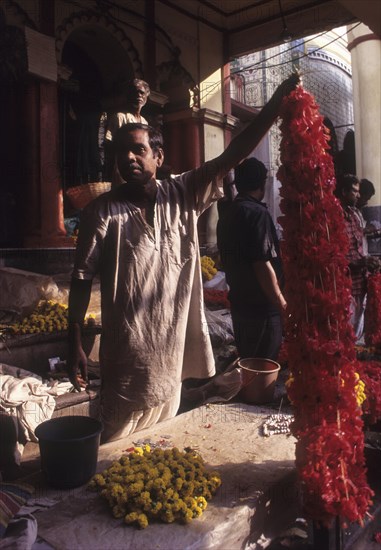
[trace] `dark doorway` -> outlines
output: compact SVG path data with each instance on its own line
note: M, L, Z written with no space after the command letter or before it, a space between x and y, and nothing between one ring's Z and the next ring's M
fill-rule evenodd
M63 186L65 190L70 187L90 182L102 180L102 166L99 139L99 126L102 112L101 101L103 94L102 79L98 67L80 46L72 41L68 40L63 51L62 62L71 74L69 79L62 82L60 90L62 170Z

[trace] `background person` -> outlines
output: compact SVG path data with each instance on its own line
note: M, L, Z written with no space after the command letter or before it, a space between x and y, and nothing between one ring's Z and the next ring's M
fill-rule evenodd
M381 224L376 220L372 221L368 223L364 218L362 213L362 209L366 207L369 201L375 194L375 188L372 182L366 179L360 179L360 195L356 204L356 208L358 212L359 218L364 231L363 246L365 254L368 254L368 239L376 239L381 237Z
M107 119L104 138L105 159L105 163L107 179L111 179L117 184L123 182L115 170L115 159L113 153L112 142L115 134L119 128L128 123L139 123L148 125L148 121L141 115L142 108L146 105L150 92L150 88L147 82L136 78L121 85L119 89L120 103L119 102L120 111L107 114Z
M115 134L118 129L125 124L130 123L135 123L148 124L147 120L141 115L141 110L146 104L150 93L150 89L148 83L140 79L133 79L126 84L121 86L122 101L121 104L121 111L112 113L108 116L106 129L105 140L112 141Z
M248 158L235 168L235 184L238 194L228 208L224 209L218 222L217 231L218 246L229 289L229 297L237 351L241 358L254 357L266 358L276 360L282 340L282 331L281 312L288 306L281 290L283 275L278 239L275 227L266 205L263 201L267 176L267 170L264 164L255 158Z
M362 337L364 328L364 315L366 300L366 282L368 273L376 272L380 267L380 263L378 259L367 254L367 247L364 251L364 229L359 217L359 212L356 205L360 196L360 181L355 175L347 174L338 177L336 186L335 193L339 200L343 209L345 223L345 227L349 240L349 248L348 259L352 285L351 323L354 329L355 335L358 340Z

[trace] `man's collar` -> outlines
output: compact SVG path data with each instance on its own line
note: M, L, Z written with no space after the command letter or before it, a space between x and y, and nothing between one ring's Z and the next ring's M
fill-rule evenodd
M251 195L249 194L243 194L239 193L236 197L235 200L239 200L237 199L244 200L249 200L266 207L267 209L267 204L264 202L257 199Z

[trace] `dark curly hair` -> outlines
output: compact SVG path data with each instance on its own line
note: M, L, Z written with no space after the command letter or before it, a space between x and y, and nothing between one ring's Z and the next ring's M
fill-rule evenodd
M235 168L235 180L234 182L238 192L253 191L264 187L266 182L267 174L267 169L263 163L254 157L252 157L245 160Z
M140 123L129 123L122 126L116 131L113 141L114 150L117 151L120 149L123 140L126 134L136 130L143 130L147 132L149 140L149 144L153 152L156 153L163 148L163 139L162 135L160 131L148 125Z

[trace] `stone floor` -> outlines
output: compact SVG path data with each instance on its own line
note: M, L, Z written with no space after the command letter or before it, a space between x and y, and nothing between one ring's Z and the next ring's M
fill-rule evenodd
M181 432L180 442L182 446L186 444L199 444L208 459L211 454L216 463L216 449L223 446L228 448L226 457L217 463L233 463L247 455L249 464L258 464L263 460L268 462L275 450L280 445L278 436L272 436L270 448L259 434L259 422L264 415L280 411L291 412L284 390L284 382L287 376L287 371L282 369L277 383L273 402L258 409L254 407L255 413L250 425L258 427L255 442L247 439L247 423L245 419L244 405L237 403L204 406L194 408L187 403L183 408L183 413L174 419L169 424L158 425L155 432L157 438L166 428L174 438L173 443L179 445L177 438ZM380 480L381 464L376 461L372 466L372 486L376 492L375 503L371 511L374 515L374 520L368 520L364 528L354 525L342 532L342 546L338 549L331 540L328 546L314 546L314 538L311 524L301 527L296 522L297 516L297 495L294 494L294 503L286 507L296 512L288 516L284 512L285 504L281 501L277 505L284 516L284 523L269 537L253 528L253 523L246 535L245 550L261 550L267 548L271 550L282 550L286 548L305 550L375 550L381 547L372 540L374 533L381 530L381 493ZM23 454L19 477L39 476L40 462L38 444L28 443ZM230 420L226 421L222 412L230 407ZM286 474L285 481L288 493L295 484L288 482ZM107 455L107 446L101 446L100 457ZM133 441L144 436L143 432L135 434ZM243 490L242 480L238 481L239 492ZM237 492L237 485L232 484L232 493ZM39 544L32 550L44 550ZM230 465L229 476L235 475ZM217 549L228 550L219 546L211 547ZM204 451L205 442L209 443L208 448ZM288 460L293 459L293 449ZM196 431L189 428L196 424ZM240 469L246 464L245 460L240 465ZM240 421L231 421L234 416L236 420L241 417ZM148 437L153 437L152 428ZM231 441L233 430L235 439ZM276 507L274 503L272 517ZM286 439L286 447L290 449ZM183 418L187 427L185 430ZM239 524L243 519L237 519Z

